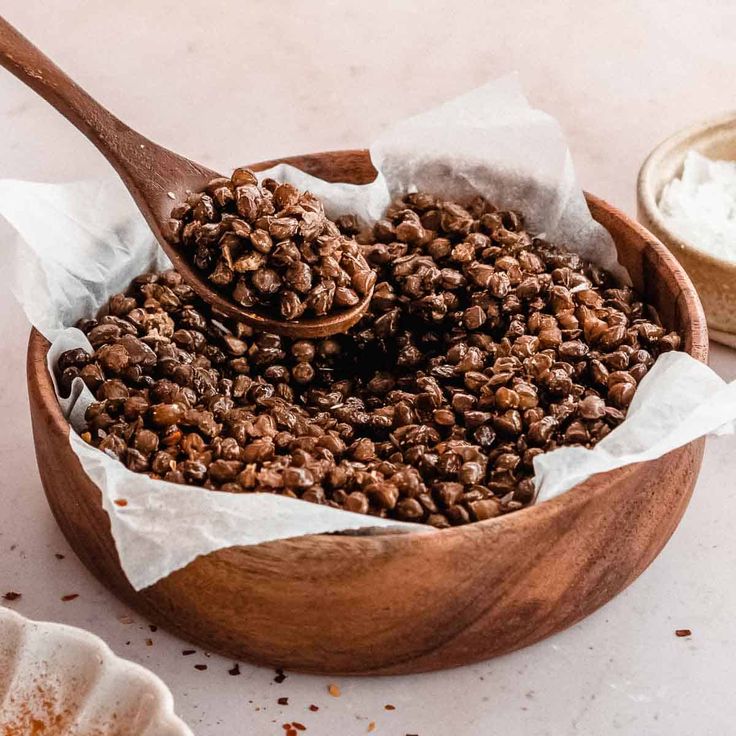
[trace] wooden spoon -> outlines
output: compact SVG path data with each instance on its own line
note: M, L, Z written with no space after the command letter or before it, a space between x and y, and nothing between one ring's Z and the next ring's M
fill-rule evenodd
M188 191L202 191L209 180L221 175L201 165L159 146L130 128L99 104L8 22L0 17L0 64L39 94L91 140L120 176L158 241L179 273L200 297L218 310L259 330L297 338L323 337L343 332L356 323L367 309L372 295L372 290L355 306L327 316L288 322L271 318L258 311L241 307L213 289L166 238L163 229L175 202L185 200Z

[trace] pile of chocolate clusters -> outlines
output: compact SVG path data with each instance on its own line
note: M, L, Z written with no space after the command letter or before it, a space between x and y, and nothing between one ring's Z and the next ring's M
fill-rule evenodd
M342 308L375 287L368 313L348 333L321 340L295 340L259 333L212 310L173 271L137 277L126 294L112 296L106 315L80 324L95 351L69 350L57 362L62 391L79 375L98 400L87 409L85 439L135 471L168 481L234 493L271 492L365 514L444 527L482 520L521 508L533 501L533 458L562 444L592 446L622 422L637 387L660 353L680 348L680 337L660 326L655 311L641 302L630 288L616 286L604 271L525 231L521 216L478 199L463 206L421 193L405 195L369 230L360 230L353 216L330 221L314 196L267 180L259 186L251 172L239 171L177 209L174 231L202 268L240 303L278 303L282 316Z
M323 202L308 192L302 193L290 184L267 179L259 185L253 172L243 168L235 170L231 178L217 178L209 182L204 192L190 194L186 202L174 208L168 227L167 236L211 283L243 308L257 307L277 318L291 321L303 317L319 317L354 306L369 293L375 282L375 275L362 256L359 245L341 232L336 224L325 216Z

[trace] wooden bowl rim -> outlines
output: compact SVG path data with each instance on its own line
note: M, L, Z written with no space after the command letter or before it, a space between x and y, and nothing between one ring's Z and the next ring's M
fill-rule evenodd
M491 519L424 534L379 529L377 534L314 534L262 542L267 545L300 542L328 545L325 550L374 543L378 540L385 545L423 544L422 540L437 539L438 533L448 545L460 538L483 533L505 533L535 526L544 519L559 515L606 492L609 481L623 481L627 476L636 475L642 462L595 475L555 498L523 508L516 512ZM689 355L707 364L708 348L708 333L701 305L691 281L682 267L670 252L651 232L616 208L592 194L583 192L595 220L595 210L619 220L657 254L657 268L670 270L686 296L686 313L692 331ZM32 327L28 347L28 382L34 382L48 412L49 431L68 437L70 427L57 400L46 362L49 343L36 329ZM351 156L368 156L368 150L344 150L308 154L309 158ZM300 157L289 157L252 165L255 170L269 168L277 163L293 163ZM247 550L249 546L235 545L229 550L241 549Z
M689 126L674 133L659 143L649 154L641 166L637 179L637 200L640 213L654 229L656 235L667 243L687 252L690 256L724 272L723 278L736 278L736 263L727 261L711 254L701 248L694 242L680 237L671 230L664 220L656 200L655 184L660 167L681 145L715 138L723 130L736 129L736 110L700 123Z

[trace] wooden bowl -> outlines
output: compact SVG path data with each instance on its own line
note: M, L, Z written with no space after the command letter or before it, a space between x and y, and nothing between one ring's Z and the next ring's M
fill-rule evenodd
M683 162L689 150L694 150L709 158L736 161L736 114L731 114L678 132L657 146L648 157L640 170L637 188L638 220L668 247L685 269L695 285L703 305L712 338L736 348L736 264L717 258L700 249L696 243L684 240L672 232L664 220L657 204L665 185L682 173Z
M647 567L670 537L686 508L701 463L704 441L699 439L659 459L596 476L558 498L504 517L424 535L394 533L368 536L316 535L222 550L204 556L141 592L134 591L122 572L98 490L83 471L68 442L69 427L57 403L45 360L48 344L36 331L31 334L28 355L28 383L37 459L44 488L59 525L84 564L113 592L155 623L199 645L232 658L301 671L339 674L400 674L451 667L489 658L530 644L575 623L611 599ZM688 277L669 252L647 231L601 200L587 196L592 215L609 230L638 289L657 307L665 324L683 334L685 350L701 361L707 360L707 334L701 307ZM327 180L366 184L375 174L366 151L319 153L285 161Z

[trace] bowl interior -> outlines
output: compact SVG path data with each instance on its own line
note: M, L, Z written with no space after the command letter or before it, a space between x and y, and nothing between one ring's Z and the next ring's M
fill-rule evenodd
M107 736L134 734L138 736L193 736L187 726L174 715L172 697L165 685L152 673L142 667L119 658L97 637L83 630L57 624L31 621L0 606L0 733L16 734Z
M658 205L659 199L666 184L681 175L685 158L688 152L693 150L712 160L736 161L736 113L732 113L715 120L686 129L673 135L657 146L647 159L642 168L639 181L639 199L647 217L661 228L663 232L670 234L669 230L660 212ZM699 250L697 243L687 243L686 246ZM671 234L672 239L680 245L681 240L678 236Z

